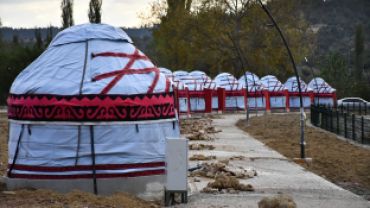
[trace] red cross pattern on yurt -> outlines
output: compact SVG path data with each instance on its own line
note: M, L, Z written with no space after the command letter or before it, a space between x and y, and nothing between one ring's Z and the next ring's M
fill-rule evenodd
M139 50L135 47L135 51L133 54L106 52L96 54L92 54L92 58L99 57L112 57L129 58L129 60L125 67L123 69L109 72L95 76L92 81L96 81L107 78L112 77L114 77L114 79L110 81L110 83L99 93L102 94L106 94L121 80L124 75L135 74L146 74L151 72L155 72L155 76L153 81L147 92L147 94L149 94L153 93L154 89L156 86L159 79L160 74L160 70L156 67L152 67L139 69L131 69L136 60L141 60L150 61L146 56L142 55L139 54ZM166 76L166 87L165 92L168 92L170 88L170 82L168 78Z
M230 90L234 90L234 85L236 88L235 87L236 91L240 86L242 86L235 78L231 78L227 77L227 79L221 79L221 81L226 81L229 83L221 84L219 85L222 86L230 86Z

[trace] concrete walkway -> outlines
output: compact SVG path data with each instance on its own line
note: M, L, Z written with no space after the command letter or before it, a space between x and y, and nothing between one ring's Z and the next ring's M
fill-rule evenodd
M201 182L189 182L190 191L188 200L188 204L180 204L175 207L258 207L257 202L266 196L270 196L280 192L291 195L299 208L327 207L346 208L352 207L365 208L370 208L370 202L364 200L356 195L333 184L323 178L305 170L300 166L287 160L284 156L270 149L266 146L246 133L238 129L235 124L238 120L246 117L242 114L228 114L219 119L213 119L214 125L217 129L222 129L223 131L213 135L217 138L213 141L189 141L189 144L196 143L211 144L215 146L215 150L189 151L188 156L190 157L195 154L202 154L206 156L215 155L218 159L227 158L234 156L244 156L245 160L235 159L230 161L231 164L240 165L244 167L254 167L259 175L250 179L241 179L240 182L246 184L251 184L256 190L253 192L241 192L238 194L220 194L216 195L199 193L212 179L205 178L201 178ZM189 167L195 167L199 161L189 161Z

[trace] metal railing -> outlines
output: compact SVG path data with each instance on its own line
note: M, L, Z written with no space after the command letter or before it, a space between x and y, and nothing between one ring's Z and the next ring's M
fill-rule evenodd
M370 115L368 115L370 106L365 105L361 107L361 105L349 107L350 106L338 106L337 108L329 105L311 105L311 123L315 126L319 127L327 131L329 131L350 139L362 144L370 144Z

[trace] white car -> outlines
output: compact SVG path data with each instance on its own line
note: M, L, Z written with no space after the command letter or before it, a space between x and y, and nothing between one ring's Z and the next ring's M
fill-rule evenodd
M361 108L365 109L365 105L368 109L370 107L370 103L369 102L357 97L346 97L348 98L344 98L337 101L337 105L339 109L343 104L343 107L347 109L347 108L351 109L355 108L356 109L360 108L361 105Z

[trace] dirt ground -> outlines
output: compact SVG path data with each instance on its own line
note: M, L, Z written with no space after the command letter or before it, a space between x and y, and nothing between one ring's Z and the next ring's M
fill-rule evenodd
M144 208L149 207L159 207L163 202L152 202L143 200L133 195L123 192L117 192L115 195L107 197L95 195L76 190L66 194L60 194L56 192L48 190L27 190L23 189L12 192L4 192L6 189L5 184L0 183L0 207L67 207L140 207ZM3 113L0 113L0 176L6 175L8 160L8 147L7 143L8 133L8 129L7 114Z
M307 158L312 158L313 162L311 165L301 164L305 169L311 171L324 178L358 195L370 200L370 150L355 146L346 141L341 140L332 134L321 131L315 127L305 127L306 155ZM299 114L268 114L258 117L254 117L250 119L250 126L245 128L245 120L241 120L237 123L238 127L245 131L271 148L282 154L286 157L291 159L300 157L300 139Z

